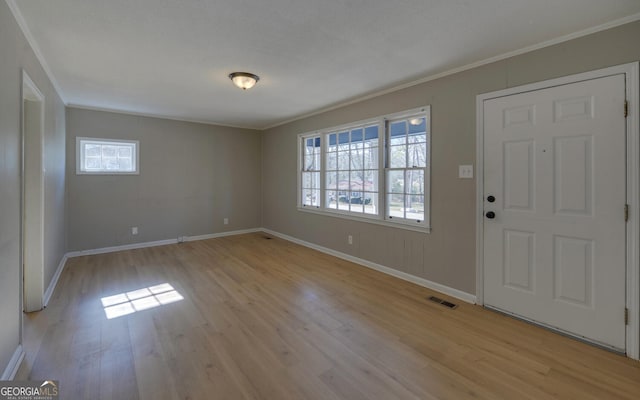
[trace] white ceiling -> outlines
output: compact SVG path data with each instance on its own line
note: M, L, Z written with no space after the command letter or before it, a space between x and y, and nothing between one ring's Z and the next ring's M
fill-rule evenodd
M376 92L624 18L628 20L640 18L640 0L243 0L8 0L15 9L16 5L34 41L58 85L65 102L74 105L261 129ZM249 71L262 78L253 90L244 92L232 85L227 76L232 71Z

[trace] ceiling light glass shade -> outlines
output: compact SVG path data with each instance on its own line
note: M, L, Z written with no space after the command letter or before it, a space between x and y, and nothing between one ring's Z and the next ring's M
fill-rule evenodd
M249 73L243 72L234 72L229 75L229 77L236 86L244 90L250 89L258 82L259 78L257 75Z

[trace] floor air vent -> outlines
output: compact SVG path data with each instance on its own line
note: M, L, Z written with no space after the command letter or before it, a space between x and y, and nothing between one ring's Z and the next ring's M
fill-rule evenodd
M457 308L457 305L448 301L444 300L434 296L429 296L428 299L429 300L436 303L440 304L447 307L451 309L453 309Z

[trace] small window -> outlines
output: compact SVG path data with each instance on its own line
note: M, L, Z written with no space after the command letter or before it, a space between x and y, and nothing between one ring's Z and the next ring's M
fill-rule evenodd
M101 139L93 138L84 138L78 137L76 140L76 174L101 174L105 175L135 174L139 174L138 165L138 141Z

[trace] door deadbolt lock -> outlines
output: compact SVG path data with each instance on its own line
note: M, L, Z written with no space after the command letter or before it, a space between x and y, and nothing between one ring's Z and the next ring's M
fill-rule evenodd
M491 203L495 202L495 197L493 195L489 195L487 198L487 201Z

